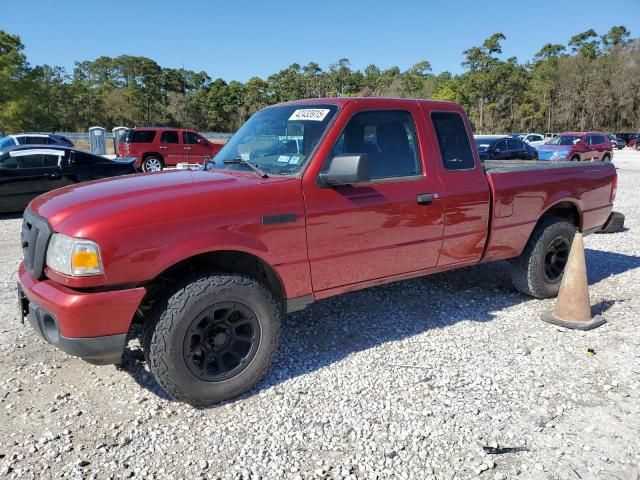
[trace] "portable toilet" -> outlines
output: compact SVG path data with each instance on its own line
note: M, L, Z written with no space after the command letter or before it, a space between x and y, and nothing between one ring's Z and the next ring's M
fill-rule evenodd
M113 138L114 152L117 156L120 144L124 143L124 141L126 134L130 129L126 127L122 126L112 128Z
M89 127L90 149L91 153L97 155L106 155L106 149L105 134L106 130L102 127L95 126L90 128Z

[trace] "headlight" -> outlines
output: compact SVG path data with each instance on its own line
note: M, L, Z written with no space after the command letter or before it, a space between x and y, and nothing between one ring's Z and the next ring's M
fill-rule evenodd
M46 261L47 266L60 273L72 276L86 276L102 274L103 272L98 245L94 242L89 240L72 238L62 234L57 233L52 236L48 247Z

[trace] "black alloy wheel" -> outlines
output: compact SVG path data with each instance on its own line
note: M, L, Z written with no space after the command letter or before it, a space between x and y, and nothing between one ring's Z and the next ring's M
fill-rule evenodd
M212 305L203 311L193 319L185 334L183 346L183 354L186 365L193 375L206 382L220 382L238 375L251 363L258 349L261 334L260 327L256 314L244 304L236 301L226 301Z
M568 260L570 248L569 240L563 236L559 236L550 242L545 255L544 264L544 271L545 279L549 282L556 283L561 279Z

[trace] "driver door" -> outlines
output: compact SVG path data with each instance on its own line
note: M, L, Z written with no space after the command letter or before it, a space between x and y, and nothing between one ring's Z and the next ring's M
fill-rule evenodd
M409 110L361 111L350 119L325 161L323 168L328 167L328 161L336 155L352 153L367 153L371 167L371 182L365 184L330 188L318 185L315 178L305 177L303 185L306 211L308 252L314 291L322 298L322 291L422 270L436 266L441 249L443 226L443 202L437 199L443 193L439 178L435 172L425 172L424 159L427 146L418 144L415 119L419 118L420 112L417 106Z

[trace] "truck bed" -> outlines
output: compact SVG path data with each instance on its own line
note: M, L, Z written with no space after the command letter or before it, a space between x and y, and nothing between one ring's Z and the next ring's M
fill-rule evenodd
M539 161L520 159L514 160L484 160L483 165L485 172L496 173L512 171L525 171L551 169L566 168L584 168L590 166L600 168L609 162L579 162L561 161L557 162L545 161Z
M542 214L555 208L568 212L574 217L577 225L584 232L591 231L605 224L612 207L612 192L614 187L615 167L609 162L554 162L542 161L511 160L507 161L485 161L483 167L492 192L491 223L489 239L484 257L485 261L514 257L520 254Z

